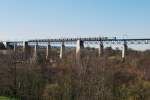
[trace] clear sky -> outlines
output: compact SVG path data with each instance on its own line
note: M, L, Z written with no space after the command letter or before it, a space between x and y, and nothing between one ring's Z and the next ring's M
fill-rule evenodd
M143 37L150 38L150 0L0 0L0 40L20 39L43 38L67 37L80 36L109 36L126 37L130 38L139 37L137 38Z

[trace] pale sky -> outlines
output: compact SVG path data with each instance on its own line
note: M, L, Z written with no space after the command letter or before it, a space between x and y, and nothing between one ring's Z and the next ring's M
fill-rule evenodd
M150 38L150 0L0 0L0 39L3 40L15 40L13 39L19 40L25 39L48 38L68 37L87 36L107 36L111 37L116 36L122 38L122 37L133 38L141 38L143 37Z

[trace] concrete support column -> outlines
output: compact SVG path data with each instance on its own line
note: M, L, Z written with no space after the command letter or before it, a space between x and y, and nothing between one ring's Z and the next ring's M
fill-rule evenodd
M5 48L8 49L10 45L10 42L6 42L6 44Z
M13 51L15 52L16 51L17 43L13 43Z
M122 49L122 58L124 59L127 53L127 47L128 49L127 43L128 42L124 41Z
M81 49L85 48L84 47L84 42L85 41L77 40L76 45L76 58L79 59L80 59L81 53Z
M101 40L98 50L99 56L102 56L104 52L104 46L102 41Z
M60 50L60 59L62 59L64 55L65 49L65 47L64 42L62 42Z
M48 59L50 55L50 52L51 46L49 41L46 49L46 59Z
M34 47L34 52L33 57L36 58L37 58L38 52L37 51L38 47L38 43L37 41Z

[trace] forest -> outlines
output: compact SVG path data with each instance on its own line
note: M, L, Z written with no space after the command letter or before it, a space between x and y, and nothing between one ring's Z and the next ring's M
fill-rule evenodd
M32 55L33 51L31 49L29 53L25 53L20 50L17 51L7 50L7 54L0 52L0 98L2 97L13 98L10 100L150 100L150 50L142 51L136 51L128 48L127 54L124 60L121 57L121 51L118 49L114 50L109 47L104 49L104 55L98 57L97 49L91 48L86 48L81 51L81 55L80 59L76 59L75 50L73 49L67 51L63 59L59 59L58 54L58 49L52 49L50 55L49 59L46 59L42 50L38 52L38 57L33 59Z

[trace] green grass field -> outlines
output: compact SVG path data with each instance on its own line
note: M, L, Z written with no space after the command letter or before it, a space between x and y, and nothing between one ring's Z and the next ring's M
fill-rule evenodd
M18 99L8 97L0 96L0 100L16 100Z

